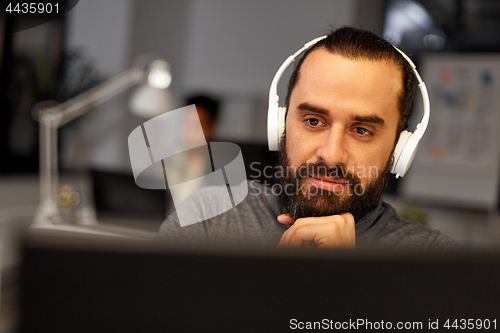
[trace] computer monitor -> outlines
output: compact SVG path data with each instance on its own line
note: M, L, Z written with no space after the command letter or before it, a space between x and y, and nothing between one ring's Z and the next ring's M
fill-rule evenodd
M494 253L484 254L417 253L322 250L255 249L222 247L204 248L179 248L105 238L73 237L56 238L45 235L30 235L25 244L23 254L20 332L78 333L83 332L284 332L310 328L331 329L396 329L400 326L412 330L427 330L433 326L442 331L453 325L469 327L498 327L500 323L500 256Z

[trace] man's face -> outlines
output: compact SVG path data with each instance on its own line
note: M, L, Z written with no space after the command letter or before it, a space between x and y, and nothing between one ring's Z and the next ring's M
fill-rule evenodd
M383 187L396 137L399 114L397 102L402 87L401 73L393 63L364 60L351 60L320 48L311 52L303 62L298 80L291 94L286 123L286 136L282 152L282 165L299 171L289 179L285 179L283 184L296 181L295 191L301 188L303 192L286 197L287 193L281 196L282 207L294 218L337 214L354 209L353 215L358 219L369 211L378 200ZM295 208L302 205L300 209Z

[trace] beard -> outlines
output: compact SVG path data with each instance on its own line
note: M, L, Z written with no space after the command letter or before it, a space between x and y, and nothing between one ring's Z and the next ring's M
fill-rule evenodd
M283 190L279 195L279 206L282 214L289 214L292 219L336 215L346 212L351 213L356 222L368 213L376 208L386 184L389 168L392 163L392 157L379 175L377 167L377 175L368 184L363 184L360 177L341 165L329 166L322 161L313 163L305 162L296 169L290 165L286 150L286 137L283 133L279 149L279 166L282 170L286 170L278 180ZM308 176L330 176L336 181L347 183L341 192L329 191L307 183Z

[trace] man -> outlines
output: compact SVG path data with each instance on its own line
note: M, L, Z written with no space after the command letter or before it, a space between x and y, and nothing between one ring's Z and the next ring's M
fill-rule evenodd
M219 101L214 98L204 94L198 94L194 95L187 96L186 100L185 105L196 105L198 116L207 142L211 141L214 133L215 126L217 122L219 113Z
M194 128L199 123L203 132L206 142L210 142L213 136L219 110L219 101L206 95L198 94L189 96L186 100L185 105L196 105L196 112L192 113L186 113L179 123L181 130L181 143L190 144L196 146L199 136ZM188 179L191 180L198 178L198 180L191 181L188 186L184 186L181 191L177 190L177 200L188 197L190 193L199 189L202 185L198 177L210 171L210 161L205 158L204 151L199 149L192 149L176 156L172 159L164 160L165 166L169 171L168 181L172 184L177 184L183 182Z
M239 185L241 189L250 191L247 198L233 209L208 220L181 228L174 212L165 222L160 229L158 238L168 240L223 241L248 242L283 246L354 247L388 247L430 249L450 249L458 246L455 242L438 232L399 218L392 207L382 202L380 198L392 160L392 153L401 131L406 128L413 104L414 78L411 67L390 44L369 32L351 28L343 28L332 32L328 37L311 47L299 62L290 79L287 100L286 128L280 143L280 172L276 173L281 185L279 193L255 183ZM197 194L189 203L194 213L204 211L217 204L217 190Z

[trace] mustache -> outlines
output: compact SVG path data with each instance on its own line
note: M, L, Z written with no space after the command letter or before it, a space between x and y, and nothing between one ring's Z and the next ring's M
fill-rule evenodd
M310 176L314 177L323 176L329 177L335 180L344 181L353 184L359 183L360 181L358 177L352 173L346 168L341 165L329 166L322 162L307 162L302 164L301 164L296 172L296 177L301 178L306 178Z

